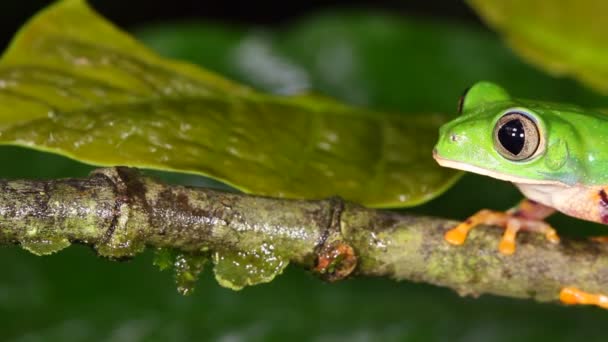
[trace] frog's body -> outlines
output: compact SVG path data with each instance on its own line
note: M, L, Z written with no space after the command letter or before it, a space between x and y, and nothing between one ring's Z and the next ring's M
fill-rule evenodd
M514 183L527 198L560 211L568 215L587 220L608 224L608 171L608 115L595 111L569 105L513 99L499 86L486 82L480 82L471 88L463 100L461 116L441 128L439 141L434 152L434 157L441 165L489 176ZM504 149L496 148L500 143L496 133L499 121L511 112L528 119L533 126L528 131L536 129L537 138L536 147L524 152L530 156L505 155ZM520 119L515 115L514 120Z
M542 233L553 243L560 242L554 230L542 220L556 210L571 216L608 225L608 115L599 112L570 105L514 99L502 88L490 82L479 82L468 90L461 100L459 111L463 115L441 127L439 140L432 154L440 165L489 176L514 183L528 199L506 212L482 210L446 233L446 241L457 245L465 242L468 232L477 225L485 224L502 226L506 229L498 249L504 254L515 253L515 237L520 228ZM560 295L563 302L594 304L608 308L608 296L589 294L572 287L564 287Z
M567 215L581 219L606 224L608 224L608 197L604 187L598 186L581 186L545 185L515 184L527 198L557 210Z

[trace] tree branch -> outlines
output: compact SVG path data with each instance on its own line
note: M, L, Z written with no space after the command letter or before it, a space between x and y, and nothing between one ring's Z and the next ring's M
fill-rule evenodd
M334 198L325 200L284 200L163 184L126 167L96 170L89 178L40 181L26 180L0 180L0 243L17 243L37 254L48 254L66 247L73 241L93 246L100 255L112 258L132 257L147 246L167 248L187 253L209 255L214 262L216 276L222 285L237 288L270 280L290 262L311 270L332 282L352 275L390 277L394 279L429 283L449 287L464 295L491 294L548 301L557 301L561 287L576 286L590 292L608 293L608 245L588 240L575 241L563 239L559 245L550 244L539 234L519 233L516 254L505 257L496 251L501 229L474 229L463 246L454 247L444 242L443 233L457 222L438 218L413 216L366 208Z

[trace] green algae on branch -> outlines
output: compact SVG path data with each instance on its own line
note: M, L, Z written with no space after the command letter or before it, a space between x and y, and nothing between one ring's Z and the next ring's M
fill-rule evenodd
M575 286L589 292L608 293L608 244L588 240L574 241L566 239L557 245L547 243L542 236L524 233L518 235L518 250L513 256L504 256L496 251L501 231L497 229L475 229L464 246L455 247L444 242L443 235L455 222L438 218L414 216L367 208L335 198L323 200L289 200L222 192L208 189L168 185L141 175L136 170L120 167L96 170L89 178L40 181L26 180L0 180L0 243L17 243L39 255L57 251L75 242L92 246L99 255L113 259L132 258L146 246L159 249L154 263L162 269L174 268L180 293L189 294L205 264L211 262L219 284L234 289L271 281L289 262L310 270L329 281L337 281L350 276L378 276L433 284L449 287L464 295L492 294L545 301L557 301L561 287Z
M205 253L180 252L169 248L156 248L153 264L156 266L162 271L169 269L173 269L178 293L185 295L191 294L194 290L197 281L205 265L209 260L209 256Z

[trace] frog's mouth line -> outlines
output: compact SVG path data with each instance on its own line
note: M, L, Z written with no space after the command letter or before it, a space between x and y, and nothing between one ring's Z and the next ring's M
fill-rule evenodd
M540 185L538 184L557 185L564 185L562 182L549 180L545 180L529 179L521 177L509 175L462 162L447 159L440 157L434 149L433 153L433 157L437 162L441 166L456 169L486 176L509 182L520 184L533 184Z

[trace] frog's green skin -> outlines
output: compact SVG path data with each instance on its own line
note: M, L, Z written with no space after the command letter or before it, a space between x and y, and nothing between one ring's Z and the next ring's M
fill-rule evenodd
M462 115L441 127L439 140L433 154L440 165L485 175L515 183L528 198L573 216L592 221L608 224L608 118L606 114L572 105L543 102L511 98L503 88L490 82L479 82L470 88L462 100L461 109ZM503 157L496 145L495 126L504 115L511 112L522 113L536 124L540 143L535 153L525 160L516 161Z

